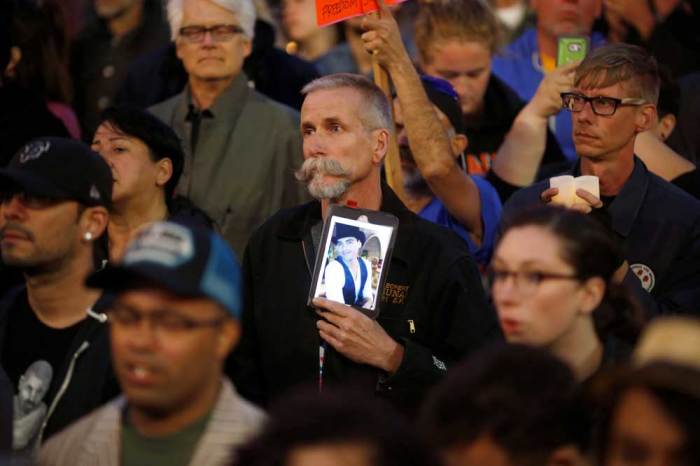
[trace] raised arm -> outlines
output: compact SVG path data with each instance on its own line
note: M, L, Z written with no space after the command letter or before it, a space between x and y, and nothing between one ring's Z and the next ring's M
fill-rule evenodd
M418 169L436 197L444 204L450 214L458 220L469 232L475 242L480 243L483 233L479 192L474 182L456 163L456 154L452 147L450 137L440 121L437 112L428 98L419 77L401 40L397 24L388 9L380 0L380 14L379 18L367 17L363 20L363 26L366 30L362 37L365 47L388 73L394 85L411 151Z
M560 93L570 90L573 85L573 80L575 69L578 63L573 63L561 67L545 75L532 99L518 114L497 153L493 167L494 174L511 185L524 187L530 184L534 181L545 151L549 117L555 115L560 111L562 106Z

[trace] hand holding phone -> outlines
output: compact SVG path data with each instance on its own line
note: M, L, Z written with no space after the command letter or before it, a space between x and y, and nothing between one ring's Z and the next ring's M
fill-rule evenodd
M588 37L582 36L564 36L558 38L557 57L557 67L582 60L586 57L589 49L589 41Z

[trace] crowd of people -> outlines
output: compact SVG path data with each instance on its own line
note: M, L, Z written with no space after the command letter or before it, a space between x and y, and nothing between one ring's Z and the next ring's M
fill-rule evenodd
M700 464L700 180L695 164L699 158L700 0L417 0L392 6L378 0L378 12L319 28L314 1L305 0L0 0L0 465L394 466L684 466ZM334 205L381 212L397 221L390 254L371 251L374 238L353 223L328 227ZM584 59L559 64L561 38L584 38L589 49Z

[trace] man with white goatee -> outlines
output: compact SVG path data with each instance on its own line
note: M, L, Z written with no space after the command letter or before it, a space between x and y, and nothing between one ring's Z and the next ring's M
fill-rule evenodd
M250 239L244 260L244 284L243 337L229 367L243 395L265 405L294 386L306 383L356 385L393 402L411 415L427 390L445 374L449 365L482 344L495 332L495 318L487 305L477 269L463 242L447 230L423 220L408 210L381 179L380 172L393 127L389 103L379 88L360 75L338 74L321 78L307 85L300 118L305 162L297 172L297 178L306 182L309 191L316 200L295 208L282 210L262 226ZM389 212L399 219L398 233L386 283L376 299L381 313L376 321L354 308L318 297L310 308L305 304L324 221L333 203ZM319 358L319 347L324 348L323 358Z

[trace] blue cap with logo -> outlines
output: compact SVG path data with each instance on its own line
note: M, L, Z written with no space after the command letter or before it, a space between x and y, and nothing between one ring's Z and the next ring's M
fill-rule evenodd
M235 255L223 238L213 231L197 227L192 227L172 222L156 222L143 229L129 245L121 262L116 265L91 274L85 282L88 286L117 292L132 289L155 286L184 297L205 297L214 300L234 317L239 319L241 312L241 271Z

